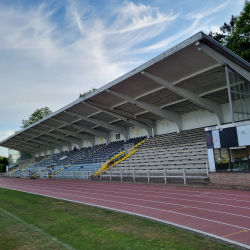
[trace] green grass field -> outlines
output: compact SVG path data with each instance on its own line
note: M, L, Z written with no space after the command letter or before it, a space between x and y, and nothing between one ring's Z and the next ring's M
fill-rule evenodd
M165 225L159 223L136 217L103 209L35 195L0 188L0 250L11 250L16 249L21 250L40 249L44 249L48 250L53 249L103 249L111 250L127 249L136 250L157 249L181 250L196 249L198 250L209 249L213 250L218 249L234 249L230 246Z

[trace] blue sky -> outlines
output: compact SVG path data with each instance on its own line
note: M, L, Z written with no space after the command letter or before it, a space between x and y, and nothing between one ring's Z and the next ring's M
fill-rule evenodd
M79 94L93 87L99 88L125 73L200 31L207 33L211 31L217 31L222 24L229 21L231 16L239 14L244 4L244 0L151 0L137 1L99 0L63 0L59 1L21 0L12 1L6 0L0 0L0 85L1 89L0 102L0 141L19 130L22 123L22 119L26 119L35 109L47 106L54 111L77 99ZM0 155L7 155L7 150L0 146Z

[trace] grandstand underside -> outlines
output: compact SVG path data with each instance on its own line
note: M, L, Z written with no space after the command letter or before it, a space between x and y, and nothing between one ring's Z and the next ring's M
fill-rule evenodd
M193 180L206 183L210 171L210 180L215 184L227 185L222 180L234 179L234 186L239 184L243 174L245 186L250 186L250 120L250 64L227 49L206 35L200 32L158 56L90 94L73 102L48 116L2 141L0 145L10 149L11 166L9 176L23 177L64 178L95 179L144 180L148 181L155 180L166 182L173 180L186 182ZM34 158L27 160L22 160L22 153L31 154Z

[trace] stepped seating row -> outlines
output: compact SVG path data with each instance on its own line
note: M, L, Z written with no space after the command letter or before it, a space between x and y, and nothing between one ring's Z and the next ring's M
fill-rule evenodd
M139 147L141 148L162 147L170 147L179 146L190 145L197 142L205 143L206 139L205 136L204 129L196 129L192 130L186 131L179 133L173 133L161 135L159 135L154 138L150 138L144 143Z
M208 160L206 142L204 129L195 129L190 131L186 131L179 133L173 133L156 136L155 138L150 138L138 147L139 150L125 160L118 163L104 174L110 175L110 171L124 171L123 173L131 174L135 170L138 174L140 170L145 172L145 170L150 171L153 175L153 171L164 170L171 170L173 175L182 169L189 169L189 171L194 171L198 170L197 176L201 173L207 171L207 164ZM173 172L175 169L177 172Z
M81 163L90 163L101 162L105 162L109 159L110 159L122 151L124 151L127 144L132 144L136 145L137 144L146 138L145 136L140 136L142 137L132 138L125 142L122 140L114 142L112 142L109 144L101 148L94 154L90 154L86 157L84 159Z

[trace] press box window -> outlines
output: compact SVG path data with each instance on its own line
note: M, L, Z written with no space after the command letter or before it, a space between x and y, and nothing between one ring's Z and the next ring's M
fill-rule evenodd
M120 134L116 134L116 140L119 140L120 138Z

